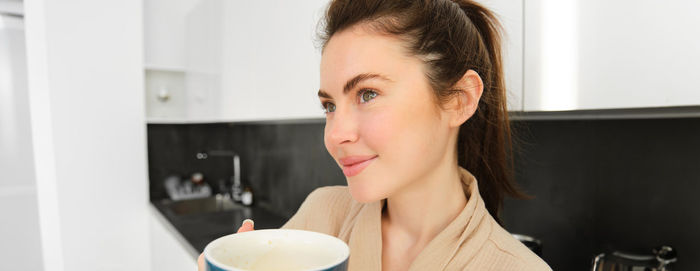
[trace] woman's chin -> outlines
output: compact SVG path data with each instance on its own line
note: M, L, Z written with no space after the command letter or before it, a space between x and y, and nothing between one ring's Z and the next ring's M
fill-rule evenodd
M349 184L349 190L354 200L360 203L368 203L384 199L385 197L384 193L378 192L382 190L372 187L368 187L356 184Z

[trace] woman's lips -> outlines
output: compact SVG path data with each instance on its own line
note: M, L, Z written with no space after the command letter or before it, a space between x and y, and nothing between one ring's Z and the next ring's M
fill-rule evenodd
M357 175L373 161L374 161L377 155L370 156L352 156L339 159L340 163L343 165L342 170L345 176L350 177Z

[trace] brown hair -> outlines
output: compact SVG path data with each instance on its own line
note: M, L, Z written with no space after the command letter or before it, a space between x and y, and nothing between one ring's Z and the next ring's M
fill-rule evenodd
M373 30L397 36L405 43L409 52L423 60L427 67L426 75L440 103L445 101L458 91L451 89L468 70L474 70L481 76L484 88L476 113L460 127L457 143L458 164L472 173L479 180L480 193L488 210L499 223L499 212L505 195L520 198L526 197L513 182L512 140L507 111L505 86L500 48L500 25L492 12L479 4L469 0L335 0L330 3L323 24L322 42L324 47L334 34L362 22Z

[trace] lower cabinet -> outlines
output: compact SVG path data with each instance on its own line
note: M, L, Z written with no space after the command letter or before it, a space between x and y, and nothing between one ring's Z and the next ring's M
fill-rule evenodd
M185 244L183 240L179 240L178 233L155 208L151 208L150 220L151 266L151 271L190 271L197 270L196 252Z

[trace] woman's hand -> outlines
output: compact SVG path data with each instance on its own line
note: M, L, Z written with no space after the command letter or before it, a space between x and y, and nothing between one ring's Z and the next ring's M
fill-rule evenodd
M242 226L238 229L237 233L245 232L254 230L254 224L253 220L249 219L247 219L243 221ZM198 262L198 271L204 271L206 270L205 266L205 262L203 253L199 255Z

